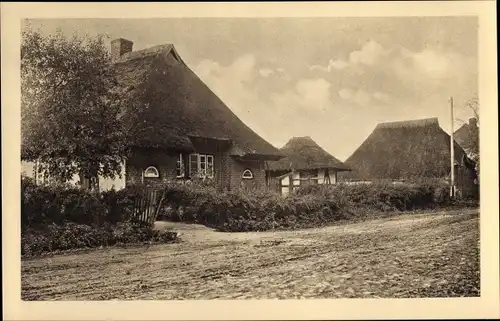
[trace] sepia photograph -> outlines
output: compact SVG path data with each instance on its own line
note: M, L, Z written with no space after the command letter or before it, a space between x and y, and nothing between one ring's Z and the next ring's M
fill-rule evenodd
M109 17L25 17L19 21L20 136L15 148L19 148L20 187L19 216L20 300L33 301L224 300L393 299L479 298L483 297L481 223L485 213L480 166L485 144L480 145L485 109L498 107L483 103L480 76L480 18L476 15L442 15L398 16L317 16Z

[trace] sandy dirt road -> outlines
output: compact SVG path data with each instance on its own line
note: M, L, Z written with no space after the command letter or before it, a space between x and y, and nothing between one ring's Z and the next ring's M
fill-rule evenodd
M165 222L156 222L159 229L174 229L181 233L182 243L122 248L108 248L68 254L26 259L22 260L22 299L27 300L189 299L310 298L383 297L387 298L406 297L479 296L479 217L477 209L466 211L408 215L328 227L295 231L242 233L219 233L202 226Z

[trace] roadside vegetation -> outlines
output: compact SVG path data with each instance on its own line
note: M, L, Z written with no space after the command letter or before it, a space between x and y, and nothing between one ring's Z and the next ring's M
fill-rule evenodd
M223 232L285 230L326 226L344 221L353 221L411 212L477 206L477 202L464 200L451 202L445 185L422 183L393 184L382 182L372 184L319 186L312 186L301 189L285 197L268 190L255 190L221 191L210 185L199 183L182 184L178 183L166 183L162 189L157 191L164 201L158 205L157 217L146 223L137 219L136 208L138 201L148 192L144 186L131 186L119 191L96 192L66 185L36 185L30 178L22 178L22 255L30 256L48 252L146 242L178 242L177 235L174 231L160 233L153 228L154 220L165 220L201 224Z
M169 243L177 241L177 233L170 231L159 232L153 228L153 224L146 224L136 221L133 214L134 202L133 194L128 191L111 191L100 193L96 193L83 189L65 185L37 185L29 178L22 178L21 182L21 255L30 256L51 252L56 252L77 249L140 243Z

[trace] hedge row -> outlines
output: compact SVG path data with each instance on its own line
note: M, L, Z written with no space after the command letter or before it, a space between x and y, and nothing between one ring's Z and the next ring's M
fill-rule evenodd
M218 191L214 186L199 184L185 184L169 183L165 185L163 190L165 201L160 213L166 220L181 220L186 222L203 224L221 231L260 231L274 229L289 229L324 225L334 221L356 218L372 213L424 210L451 205L446 184L435 182L395 184L384 182L369 184L314 186L304 187L285 197L268 190L242 190L227 192ZM110 191L97 194L92 194L80 189L57 186L38 186L26 181L23 185L23 229L53 224L60 225L72 223L98 227L108 223L131 222L134 200L145 191L142 186L132 186L119 191Z
M33 229L29 228L23 231L21 235L21 254L24 256L31 256L54 252L76 249L95 248L103 246L107 246L144 243L173 243L178 241L177 233L172 231L160 231L154 230L150 227L142 227L126 222L127 223L107 224L100 226L92 226L74 223L52 224L48 225L44 229L40 228Z
M169 231L160 232L153 229L152 225L147 226L139 225L133 219L134 200L141 195L142 189L138 187L133 187L118 191L109 191L96 194L88 191L67 185L36 185L30 178L22 177L21 184L21 252L24 256L38 255L42 253L131 243L154 242L169 243L177 241L177 233Z
M21 183L21 225L23 229L30 227L45 226L52 224L63 224L68 222L92 226L100 226L107 223L114 224L121 222L131 221L133 217L134 202L136 198L140 196L141 188L134 187L117 191L113 190L99 193L91 193L86 190L72 186L66 185L37 185L29 178L22 178Z
M450 205L447 187L441 184L396 184L380 182L382 183L351 185L342 184L329 186L311 186L303 188L285 197L269 191L248 191L220 192L212 188L193 185L182 185L172 184L165 187L168 208L163 208L163 217L168 220L178 220L206 225L222 231L260 231L279 228L287 229L305 227L321 226L334 221L349 219L376 212L387 212L425 210Z

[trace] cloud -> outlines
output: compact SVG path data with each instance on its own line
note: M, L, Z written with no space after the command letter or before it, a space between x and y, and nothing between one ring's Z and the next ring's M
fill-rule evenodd
M259 70L259 74L263 77L266 78L275 73L274 70L273 70L269 68L262 68Z
M203 79L208 79L208 78L213 76L214 75L219 76L219 75L222 70L222 68L218 63L211 60L205 59L206 60L202 60L199 64L194 67L194 70L199 77Z
M351 99L353 94L351 90L347 88L344 88L339 91L339 95L342 99L346 100L350 100Z
M338 92L340 97L344 100L348 102L357 104L363 106L367 105L371 100L371 95L366 92L363 90L359 89L354 91L348 88L343 88Z
M359 63L367 65L373 65L378 61L380 57L389 53L391 51L385 49L378 43L372 40L370 40L362 46L361 50L354 51L349 54L349 64L357 64Z
M292 136L307 135L333 148L333 153L347 153L352 147L342 145L348 140L352 143L362 140L377 122L437 116L447 112L446 108L434 108L446 103L450 94L468 96L478 87L474 83L477 61L454 52L429 47L413 50L396 45L385 47L375 42L369 42L344 56L343 60L336 57L330 60L327 67L314 66L309 69L335 72L311 76L293 68L297 64L281 65L272 64L265 58L246 54L225 65L215 61L203 60L192 68L200 77L231 109L245 123L265 139L278 146ZM332 124L333 119L338 132L343 134L327 136L323 131ZM351 130L353 125L359 130L355 134Z
M282 80L287 81L291 80L291 78L284 68L278 68L274 69L267 67L263 67L265 68L260 68L258 72L263 78L270 78L271 76L277 79L281 79Z
M340 70L345 68L349 66L349 63L339 59L335 60L330 60L327 66L325 67L318 65L314 65L310 67L311 72L312 71L317 70L325 72L330 72L334 69Z
M469 57L442 47L428 45L420 49L409 49L396 44L384 46L374 40L370 40L344 57L333 57L326 66L312 65L309 70L327 72L336 71L332 76L324 75L325 78L331 81L333 90L338 93L337 98L341 100L364 105L371 103L382 104L415 105L430 104L434 101L442 100L443 95L471 96L477 87L477 58ZM352 89L352 94L345 90L341 92L345 88Z
M341 59L329 60L328 64L326 67L319 65L314 65L309 68L312 71L316 70L326 72L330 72L335 69L336 70L341 70L347 68L351 66L355 66L360 64L367 65L372 65L378 62L381 57L387 55L392 51L389 49L385 49L378 43L376 41L370 40L363 45L359 50L352 51L348 56L347 61Z
M373 97L377 100L384 102L389 102L390 100L390 95L389 95L385 93L379 92L375 92L373 95Z
M350 73L362 75L373 70L384 76L382 72L386 72L386 76L419 83L433 82L448 79L453 79L456 81L462 81L468 78L464 74L464 64L474 64L475 62L457 53L448 51L438 48L424 48L419 51L413 51L406 48L394 45L386 48L374 40L370 40L364 44L360 48L349 53L346 61L340 58L328 60L328 66L314 65L309 68L312 71L330 72L334 70L341 72L340 76ZM477 66L472 66L468 69L473 69Z
M433 78L442 78L447 76L450 70L450 62L449 58L434 51L427 49L418 53L414 53L412 57L416 67L420 69L424 73Z
M255 55L247 54L237 57L229 66L223 66L217 62L207 59L201 61L193 67L194 72L238 115L251 112L252 106L258 99L258 94L252 85L258 76L258 71L256 67L257 63Z
M332 100L330 88L331 88L331 83L322 78L315 78L311 79L301 79L296 84L294 90L287 90L281 93L277 93L271 94L271 99L275 106L280 109L287 110L291 109L304 111L305 112L309 111L324 110L328 109L332 107Z

